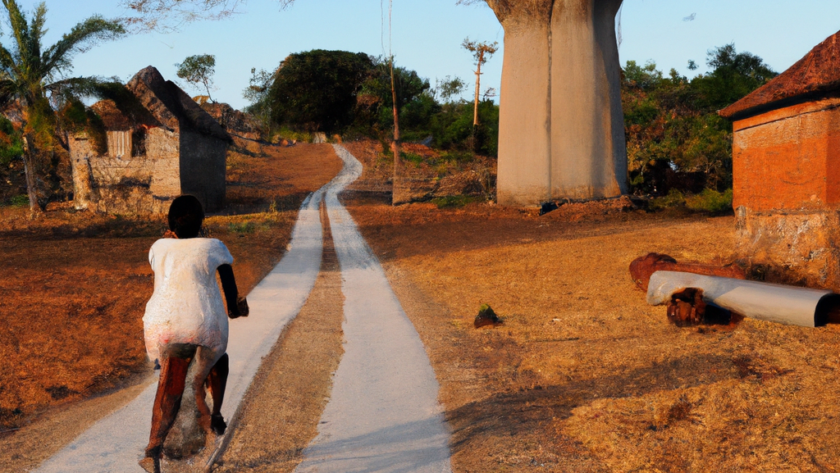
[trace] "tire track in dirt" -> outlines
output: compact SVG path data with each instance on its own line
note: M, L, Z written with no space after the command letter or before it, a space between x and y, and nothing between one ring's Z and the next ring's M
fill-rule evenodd
M359 232L351 216L338 200L338 194L361 174L362 164L340 145L335 145L336 153L345 163L345 170L330 184L325 197L334 242L343 280L345 353L335 374L331 396L319 425L319 434L304 452L304 460L296 471L305 472L360 472L378 471L401 472L450 472L449 432L444 422L441 406L437 402L439 387L424 347L414 327L403 311L378 261Z
M229 445L214 472L290 472L299 464L305 447L317 434L317 425L330 393L332 378L343 352L342 345L343 297L341 291L341 277L326 214L326 207L322 204L321 217L324 234L324 251L320 273L310 296L298 315L286 329L271 354L264 361L244 401L237 428Z

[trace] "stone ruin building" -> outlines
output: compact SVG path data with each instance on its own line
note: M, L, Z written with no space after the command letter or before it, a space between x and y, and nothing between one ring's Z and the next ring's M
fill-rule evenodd
M209 213L224 207L227 148L233 139L219 124L174 83L165 80L156 68L149 66L136 74L126 85L128 99L119 104L109 100L100 101L91 107L102 119L107 136L107 151L102 154L90 133L84 132L71 136L69 142L73 173L75 203L77 208L117 214L155 214L167 212L171 199L182 194L196 195Z
M840 32L816 47L788 70L761 88L720 112L722 116L734 121L733 166L734 205L737 218L737 255L751 267L763 266L770 280L840 289Z

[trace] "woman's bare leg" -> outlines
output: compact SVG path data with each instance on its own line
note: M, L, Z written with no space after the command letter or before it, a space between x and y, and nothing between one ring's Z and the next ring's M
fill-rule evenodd
M229 358L228 354L224 354L216 363L212 369L207 379L207 384L209 388L213 402L213 407L211 417L211 427L217 435L221 435L225 432L226 424L221 414L221 409L224 398L227 380L229 372Z
M155 459L155 471L159 470L158 461L162 452L162 447L168 433L174 423L181 401L184 390L187 371L190 359L171 356L164 356L161 362L161 371L152 414L152 424L149 442L145 452L146 456Z
M216 363L220 358L217 353L211 349L204 346L199 346L196 355L197 368L195 372L195 376L192 380L196 398L196 405L200 415L200 425L208 434L211 430L211 412L206 402L205 383L210 375Z

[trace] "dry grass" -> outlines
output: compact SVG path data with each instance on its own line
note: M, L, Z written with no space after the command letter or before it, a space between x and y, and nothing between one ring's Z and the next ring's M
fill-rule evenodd
M0 356L7 368L0 370L0 430L20 427L31 423L41 409L74 401L118 385L131 374L143 370L146 365L141 317L153 287L153 276L147 260L148 249L164 230L163 219L134 219L74 212L67 205L52 208L45 217L29 223L26 209L0 208L0 264L6 269L0 281L0 322ZM307 145L290 148L266 148L267 156L251 156L231 151L228 196L234 215L208 217L206 224L210 236L223 240L237 260L234 267L241 290L247 293L281 258L303 197L330 180L342 167L330 146ZM4 435L24 435L19 430L11 430Z
M632 212L613 214L600 212L591 218L537 217L529 213L477 205L458 211L442 211L421 204L394 208L375 203L354 202L350 209L373 248L383 261L393 285L426 345L442 386L441 396L453 431L453 466L457 471L474 472L535 470L540 471L833 471L840 462L840 441L833 433L840 411L833 401L840 384L836 375L840 361L834 350L840 343L839 327L808 329L748 320L732 331L707 327L681 329L667 323L664 308L646 306L644 294L635 288L626 269L634 258L652 251L669 254L682 261L728 261L733 248L734 226L733 217L672 219ZM505 321L498 329L473 330L472 321L482 303L489 303Z
M448 153L415 143L402 143L401 153L406 155L402 162L400 176L411 189L414 200L427 200L433 197L453 196L465 194L481 196L492 193L495 181L497 163L495 159L482 156L460 153ZM364 166L362 176L348 188L352 191L359 191L387 193L392 191L394 167L393 156L385 156L381 142L367 139L343 144Z

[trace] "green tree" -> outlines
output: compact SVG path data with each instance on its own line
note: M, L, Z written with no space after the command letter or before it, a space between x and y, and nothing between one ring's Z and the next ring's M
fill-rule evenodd
M623 71L622 96L627 144L628 164L632 185L641 192L663 191L664 174L676 171L686 173L703 173L707 188L723 191L732 186L731 123L717 115L718 110L740 99L764 84L776 75L759 57L749 53L738 53L732 44L709 50L707 62L712 71L689 80L673 70L666 77L652 61L642 66L633 61L628 61Z
M436 79L436 84L433 93L433 97L436 98L439 96L443 103L452 103L461 100L460 96L466 89L466 83L457 76L453 78L447 75L443 80Z
M250 102L250 106L246 107L245 111L255 117L261 128L260 132L263 138L270 141L272 133L272 121L271 106L269 92L274 79L274 74L264 70L257 71L256 68L252 68L248 87L243 90L243 97Z
M53 104L60 106L73 96L90 94L99 82L96 78L65 78L66 73L72 69L72 60L75 55L86 51L99 41L116 39L126 32L119 23L106 20L100 16L93 16L75 26L54 45L44 48L42 41L47 31L45 27L47 10L45 3L40 3L29 18L22 12L16 0L2 0L12 39L11 44L0 44L0 101L7 106L16 106L22 111L23 155L31 214L33 218L40 207L42 211L47 202L39 202L35 193L36 181L36 158L54 144L57 122Z
M721 109L733 103L764 84L777 75L761 58L748 52L737 52L733 43L712 49L708 52L707 65L712 68L711 72L699 77L692 81L692 87L698 91L702 100L700 105L710 109Z
M191 86L199 90L203 87L207 94L209 101L216 102L212 99L211 90L215 90L213 80L216 65L215 56L205 54L203 55L195 55L187 57L183 62L175 65L177 69L176 75L187 82Z
M393 91L392 87L392 76L390 63L382 58L375 58L371 69L362 85L359 95L369 98L366 102L374 104L377 110L379 126L383 129L389 128L393 123L393 115L394 99L396 98L398 112L402 118L402 111L410 104L415 101L430 89L429 81L420 77L417 72L403 67L394 67L393 72Z
M281 63L269 92L269 99L275 123L303 131L322 131L330 133L342 130L352 123L358 94L373 67L373 60L366 54L341 51L314 50L290 55Z

